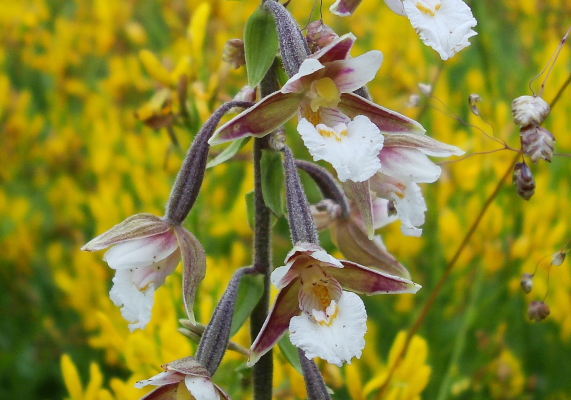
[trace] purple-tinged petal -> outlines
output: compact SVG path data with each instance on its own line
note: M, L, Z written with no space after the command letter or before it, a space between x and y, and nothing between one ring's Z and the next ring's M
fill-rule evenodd
M352 201L359 212L364 223L366 233L369 239L372 239L374 235L374 231L373 210L372 199L368 181L360 182L355 182L348 180L342 183L343 188L348 198Z
M206 258L204 250L201 244L192 234L182 227L178 226L175 231L179 245L182 258L183 270L183 299L186 311L190 320L195 323L193 307L195 295L198 285L204 278L206 269Z
M459 156L464 154L464 151L457 147L440 142L428 136L424 135L401 133L393 133L385 136L385 147L398 147L418 149L427 155L439 157L448 157L452 155L456 155Z
M90 252L100 250L119 243L131 240L144 238L164 233L172 227L160 218L151 214L146 213L142 213L131 216L102 234L93 239L81 248L81 250Z
M262 137L283 125L295 115L302 98L298 93L283 93L278 91L266 97L252 107L243 112L226 123L216 131L209 141L209 145L213 145L242 138L247 136Z
M292 317L298 315L300 311L298 299L298 295L301 285L300 280L294 280L279 292L272 308L260 332L251 347L251 354L247 365L253 365L278 342L287 330Z
M337 0L329 9L333 14L344 17L345 16L349 16L353 14L356 9L360 4L363 0Z
M441 168L435 164L424 154L419 150L413 148L393 147L385 147L379 152L379 157L381 161L381 167L380 172L386 175L405 181L428 183L435 182L440 176L441 172Z
M288 80L280 90L283 93L300 93L307 89L308 84L310 84L313 79L308 76L311 75L317 71L324 69L325 67L321 62L313 58L309 58L304 60L300 67L299 71Z
M166 385L158 387L151 391L138 400L171 400L177 398L178 384L169 384L171 385Z
M390 254L379 241L381 237L375 236L373 240L369 240L364 230L355 223L350 218L338 220L331 228L331 238L346 259L353 261L366 266L372 269L376 269L389 274L399 276L409 280L410 275L406 268L397 261L395 257Z
M315 53L310 56L310 57L318 60L322 63L326 63L339 60L344 60L349 56L349 52L356 38L352 33L348 33L343 35L327 46Z
M330 127L335 126L339 124L348 124L351 120L344 114L336 108L320 107L318 111L319 117L319 121L315 125L321 123Z
M345 93L352 92L362 87L374 78L383 61L383 56L381 52L376 50L372 50L360 56L344 60L334 61L326 64L324 75L332 79L337 86L340 92Z
M341 101L338 106L340 110L350 118L354 118L358 115L365 115L378 127L383 134L392 133L405 133L424 134L425 130L421 124L407 117L396 112L382 107L372 102L352 93L343 93L341 96Z
M402 0L384 0L386 4L391 10L397 14L402 16L406 16L406 14Z
M164 371L148 379L136 382L134 386L139 389L143 387L148 385L159 386L169 385L180 382L184 379L184 374L178 373L174 371Z
M345 290L368 295L396 293L416 293L421 287L421 286L407 279L389 274L348 261L340 261L344 264L344 269L327 269L327 273L338 281Z

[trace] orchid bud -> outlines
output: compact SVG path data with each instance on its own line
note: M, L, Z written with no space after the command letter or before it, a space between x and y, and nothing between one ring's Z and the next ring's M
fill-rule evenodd
M550 314L550 310L548 306L542 301L534 301L529 304L527 313L530 320L537 322L544 320Z
M306 37L311 53L314 53L328 45L339 37L328 25L324 24L321 20L311 22L306 29Z
M558 251L560 252L555 253L552 258L551 265L556 266L560 266L564 261L566 257L566 252Z
M477 103L483 100L482 99L478 94L470 94L468 101L470 108L471 111L474 115L479 116L480 114L476 104Z
M533 195L535 190L535 182L532 174L529 168L526 163L518 162L514 167L512 179L513 184L516 186L516 191L519 196L528 201Z
M320 231L327 228L336 220L342 215L342 211L340 206L330 199L325 199L315 205L310 206L311 212L315 221L317 229Z
M520 285L522 289L526 294L531 292L533 284L533 275L529 273L523 273L520 280Z
M279 46L283 64L287 74L290 78L298 72L302 63L309 55L309 48L306 40L303 36L296 22L290 13L285 9L283 5L276 1L263 1L263 7L270 11L275 21L278 35Z
M246 61L245 59L244 44L243 40L234 38L229 40L224 44L222 60L228 63L235 69L237 69L241 66L245 65Z
M545 161L550 162L553 155L555 138L549 131L539 126L527 126L520 129L520 137L522 148L524 155L529 157L534 164L538 163L540 159L544 159Z
M257 91L255 87L253 88L247 84L246 86L242 87L234 97L232 101L247 102L256 102ZM231 112L240 113L246 109L243 107L233 107L227 112L233 113Z
M514 122L521 127L527 127L531 125L540 125L546 118L550 111L550 107L547 102L540 97L534 96L521 96L512 101L512 114L514 118Z

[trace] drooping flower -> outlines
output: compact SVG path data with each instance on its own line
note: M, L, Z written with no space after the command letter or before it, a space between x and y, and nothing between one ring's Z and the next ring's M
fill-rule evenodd
M362 300L355 293L370 295L384 293L416 293L421 287L406 279L384 273L352 262L335 259L318 246L299 242L288 255L285 261L286 265L278 268L272 274L272 282L279 290L275 303L260 332L252 345L249 363L251 366L276 343L289 328L291 342L304 351L308 358L319 357L340 366L345 362L350 363L352 358L360 356L365 343L363 338L366 331L366 314Z
M217 385L212 382L208 373L205 368L192 357L189 356L169 363L161 366L165 371L158 374L148 379L137 382L134 387L141 388L148 385L159 386L141 399L142 400L182 399L187 400L195 399L198 400L212 400L229 399L229 396Z
M163 284L167 276L173 272L182 258L183 264L185 306L192 317L192 305L197 284L204 276L205 265L204 252L201 245L192 234L180 226L167 223L162 219L150 214L136 214L92 240L81 248L85 251L97 251L112 246L104 255L104 259L116 272L110 293L110 297L114 304L121 307L122 316L128 321L130 330L143 329L150 320L155 290Z
M470 7L461 0L384 0L388 7L396 13L407 17L423 42L438 52L443 61L449 59L462 49L470 45L469 38L478 34L471 29L478 24L473 16Z
M382 52L372 51L355 58L347 58L355 38L351 33L340 37L324 48L308 57L301 65L299 72L291 77L280 90L264 98L254 106L243 112L219 128L209 142L212 145L249 136L262 137L281 126L297 113L313 125L323 124L331 128L341 124L348 124L355 115L366 115L381 132L406 132L423 133L424 129L417 122L356 95L352 92L362 87L374 77L382 62Z

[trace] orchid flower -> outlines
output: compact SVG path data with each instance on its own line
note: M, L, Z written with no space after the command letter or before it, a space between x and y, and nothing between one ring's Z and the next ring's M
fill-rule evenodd
M157 386L157 388L147 394L140 400L153 400L174 399L189 400L193 399L200 400L228 400L229 396L218 386L212 382L208 373L204 367L197 362L194 358L189 356L161 366L165 371L158 374L146 380L138 381L135 385L136 389L149 385Z
M404 132L423 133L424 129L417 122L356 95L352 92L362 87L374 77L383 60L382 53L378 51L371 51L356 58L349 58L349 52L355 40L355 36L349 33L340 37L319 51L313 54L302 63L298 73L291 77L280 90L266 97L255 105L232 119L218 129L208 143L213 145L250 136L262 137L281 126L296 114L314 125L323 124L329 127L350 123L352 118L357 115L366 115L381 132Z
M335 259L318 246L299 242L286 257L285 266L276 268L271 277L272 282L279 290L274 304L260 332L252 345L249 365L255 364L289 329L291 342L304 351L308 358L319 357L340 367L344 362L350 363L353 357L359 358L364 347L364 335L366 331L366 312L362 300L353 292L370 295L384 293L416 293L421 287L406 279L381 272L352 262Z
M186 277L184 283L185 305L192 317L192 304L197 283L204 277L205 262L202 247L193 235L182 227L169 224L162 219L150 214L138 214L131 217L95 238L81 248L85 251L96 251L112 246L104 255L104 259L112 269L116 270L110 297L114 304L121 307L121 314L128 321L130 330L143 329L150 320L155 290L165 282L166 277L172 273L182 258Z

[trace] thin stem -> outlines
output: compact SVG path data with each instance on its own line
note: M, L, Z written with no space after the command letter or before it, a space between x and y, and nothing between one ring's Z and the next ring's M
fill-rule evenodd
M397 359L390 370L386 380L380 388L376 395L375 399L380 400L383 396L388 388L394 372L405 354L412 339L419 329L431 308L435 300L447 279L450 275L459 258L477 229L485 214L489 207L497 197L505 181L512 173L513 168L521 155L517 154L504 174L497 184L494 190L488 198L467 233L453 257L448 263L446 269L438 282L432 291L430 296L408 333L403 347L397 357Z

